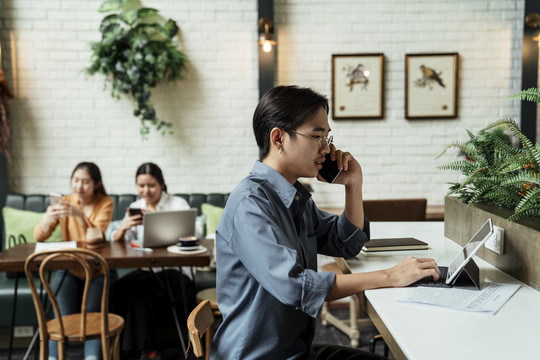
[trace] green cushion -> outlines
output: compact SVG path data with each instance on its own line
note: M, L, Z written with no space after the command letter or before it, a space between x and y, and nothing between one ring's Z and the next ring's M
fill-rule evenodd
M206 215L206 234L207 236L215 233L216 230L224 210L224 208L212 205L204 202L201 206L201 210L204 215Z
M9 249L9 242L8 240L11 234L18 240L20 234L22 234L26 239L28 243L34 243L35 239L33 233L35 227L42 219L45 214L31 211L21 210L9 207L4 207L2 212L5 226L5 249ZM47 241L62 241L60 226L57 226Z

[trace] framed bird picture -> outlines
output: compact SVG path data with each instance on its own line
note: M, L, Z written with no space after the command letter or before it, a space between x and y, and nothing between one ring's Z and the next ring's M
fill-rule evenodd
M340 54L332 55L332 117L335 120L360 119L383 119L383 91L384 57L382 53L375 54Z
M439 54L406 54L405 75L405 117L408 119L448 119L457 117L458 93L457 81L458 79L458 53L441 53Z

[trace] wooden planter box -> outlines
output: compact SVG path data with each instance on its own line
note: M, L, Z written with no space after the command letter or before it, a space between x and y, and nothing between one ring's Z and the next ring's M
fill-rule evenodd
M491 217L494 225L504 229L504 253L500 255L486 248L480 249L477 255L481 258L522 282L540 292L540 219L529 219L515 223L506 220L513 212L490 205L480 204L474 204L469 206L453 197L445 197L445 217L444 236L463 246L467 242L487 219Z

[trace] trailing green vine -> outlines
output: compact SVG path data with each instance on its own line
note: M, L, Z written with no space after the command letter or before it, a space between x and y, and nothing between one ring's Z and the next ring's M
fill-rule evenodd
M151 88L161 81L174 81L183 79L188 59L184 53L177 49L177 44L174 40L178 32L178 25L171 19L164 21L158 14L158 10L143 7L139 0L105 0L98 11L109 14L101 21L100 30L102 36L101 41L91 44L92 53L91 64L85 71L90 75L100 73L107 76L106 81L112 81L112 88L111 95L115 98L119 98L121 94L126 94L134 100L135 104L134 116L138 117L141 122L140 134L144 139L150 131L150 124L163 134L171 133L172 124L157 117L156 111L151 102Z

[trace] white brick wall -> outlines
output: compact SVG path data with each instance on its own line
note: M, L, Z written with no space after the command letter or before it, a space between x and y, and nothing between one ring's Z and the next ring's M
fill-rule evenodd
M275 0L279 47L278 58L278 83L293 83L313 87L331 98L331 54L383 52L385 56L385 117L381 120L329 121L337 144L353 153L361 163L364 173L364 198L369 199L405 197L427 197L430 205L442 204L447 190L446 183L457 180L458 174L436 170L437 165L454 159L449 156L434 160L446 145L455 140L467 140L465 128L475 131L500 118L510 116L519 121L519 102L505 100L508 96L520 90L523 1L494 0L488 1L423 0L411 1L382 0L375 2L348 0L332 1L314 0ZM404 83L405 53L458 52L460 57L459 72L459 117L454 120L429 120L409 121L404 118ZM342 187L312 182L318 204L343 204Z
M144 5L158 9L163 16L176 20L181 29L182 47L191 60L187 80L175 85L160 85L153 91L153 100L160 117L174 124L175 135L163 137L154 133L146 142L140 140L138 120L132 116L132 106L127 99L113 100L103 88L104 78L98 75L87 79L82 71L89 63L89 41L99 40L98 28L103 15L97 12L102 0L0 0L0 39L4 47L3 65L17 97L12 103L12 162L9 166L11 191L28 193L69 192L69 176L75 164L83 160L95 161L101 168L107 190L113 193L134 192L134 171L141 162L154 161L163 168L170 192L229 192L249 171L258 154L251 128L252 113L258 101L257 34L257 0L204 1L144 0ZM337 144L352 152L362 164L365 176L365 198L427 197L430 204L442 204L447 182L457 179L457 174L435 170L436 165L451 159L433 160L447 143L466 138L465 128L476 130L499 118L509 116L519 119L519 104L505 99L520 88L522 22L524 1L493 0L369 1L275 0L276 29L278 38L278 83L309 86L331 97L331 55L337 53L358 53L381 52L385 53L385 118L381 120L357 121L330 121ZM460 53L459 118L454 120L407 121L404 117L404 65L405 53L456 52ZM339 206L343 203L342 187L312 182L319 205Z

